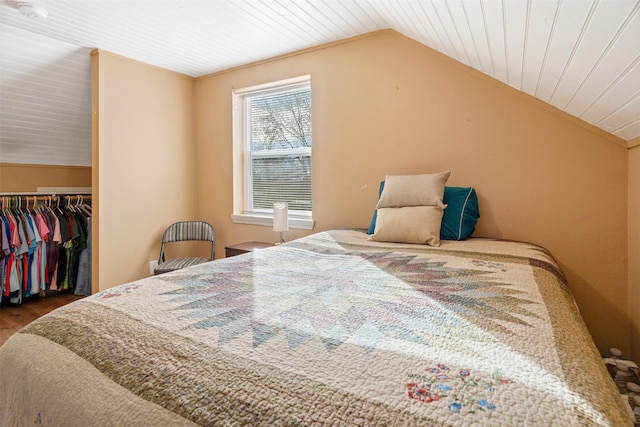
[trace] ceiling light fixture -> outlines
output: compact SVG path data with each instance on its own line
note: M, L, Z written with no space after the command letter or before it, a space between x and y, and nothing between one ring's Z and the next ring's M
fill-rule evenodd
M42 20L46 19L48 14L47 10L43 7L38 5L33 2L29 1L17 1L17 7L18 11L23 15L35 20Z

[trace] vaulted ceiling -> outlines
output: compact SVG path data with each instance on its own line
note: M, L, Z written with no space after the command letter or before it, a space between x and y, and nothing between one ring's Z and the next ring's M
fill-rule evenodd
M30 62L33 74L50 70L64 73L64 67L73 68L74 55L86 54L86 49L97 48L191 76L197 77L275 56L381 29L390 28L627 141L640 137L640 0L156 0L152 1L134 0L32 0L49 12L46 19L30 19L17 12L18 0L0 0L0 33L3 57L0 72L16 74L17 60ZM39 54L29 46L45 44L50 39L52 47ZM6 79L2 84L2 96L6 105ZM13 74L9 85L17 83Z

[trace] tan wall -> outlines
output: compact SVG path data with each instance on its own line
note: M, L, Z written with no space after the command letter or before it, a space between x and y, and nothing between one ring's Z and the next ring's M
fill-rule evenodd
M554 253L565 272L588 327L601 351L613 346L629 351L629 319L627 273L627 150L622 141L485 76L391 30L372 35L198 79L196 85L198 183L199 216L212 222L218 231L218 247L249 240L274 241L278 238L270 228L231 223L232 187L231 90L306 74L311 75L313 111L313 207L316 231L345 227L367 227L376 202L378 183L387 174L427 173L451 169L450 185L476 187L480 200L481 217L476 235L529 241L543 245ZM288 239L309 233L297 230L286 233Z
M195 159L194 82L191 78L100 51L93 53L94 87L94 132L94 193L98 195L98 215L93 237L99 243L94 246L94 269L99 270L94 277L94 291L97 277L100 290L149 275L149 262L157 259L163 230L171 223L180 220L196 219Z
M628 188L629 202L629 284L629 299L630 321L631 345L631 358L640 364L640 138L637 138L629 144L633 147L629 151L629 184Z
M91 167L47 165L25 164L0 163L0 192L36 192L38 187L91 187Z

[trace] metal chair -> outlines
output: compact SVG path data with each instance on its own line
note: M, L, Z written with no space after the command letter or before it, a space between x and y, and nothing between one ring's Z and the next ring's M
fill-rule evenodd
M164 231L158 264L154 271L155 275L173 271L195 265L214 260L215 232L213 227L209 224L203 221L181 221L171 225ZM190 257L165 259L165 245L169 243L180 242L183 241L207 241L211 242L211 258L197 257Z

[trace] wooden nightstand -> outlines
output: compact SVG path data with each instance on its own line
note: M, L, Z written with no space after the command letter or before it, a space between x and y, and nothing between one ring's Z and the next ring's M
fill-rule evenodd
M245 242L237 244L228 246L225 247L225 256L230 257L250 252L254 251L252 250L267 248L275 245L271 243L257 242Z

